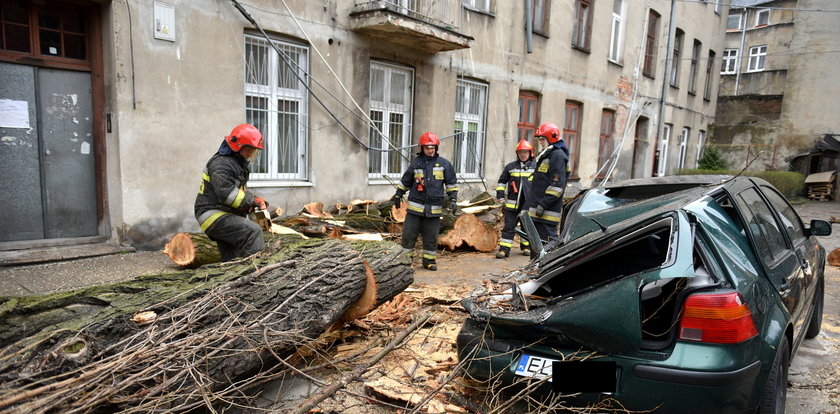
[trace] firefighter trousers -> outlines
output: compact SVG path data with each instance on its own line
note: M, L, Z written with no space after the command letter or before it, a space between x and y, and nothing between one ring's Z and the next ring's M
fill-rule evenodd
M205 230L210 239L216 242L221 255L221 261L224 262L230 261L237 257L246 257L264 250L265 246L263 232L258 224L246 218L233 214L226 214L216 220L212 225Z
M438 238L441 217L427 217L408 213L406 216L403 225L402 246L405 250L412 251L419 235L422 235L423 243L423 264L435 263L438 243Z
M518 222L518 215L521 210L514 210L503 208L504 226L501 232L501 238L499 244L499 249L509 253L513 245L515 233L515 228ZM520 247L523 251L530 248L527 240L520 238Z

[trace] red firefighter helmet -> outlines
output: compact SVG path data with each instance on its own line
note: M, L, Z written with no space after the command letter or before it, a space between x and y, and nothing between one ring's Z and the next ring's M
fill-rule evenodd
M440 142L439 138L434 133L430 132L425 132L420 138L419 144L421 147L429 145L439 146Z
M523 139L521 140L520 140L516 148L516 152L525 150L529 151L530 156L533 157L533 147L531 143L524 139Z
M243 123L233 128L233 129L229 135L225 137L226 141L233 151L238 152L245 146L250 146L259 149L263 149L263 137L259 130L251 124Z
M536 137L544 137L551 144L553 144L560 140L561 137L559 129L556 124L552 122L548 122L540 125L535 134Z

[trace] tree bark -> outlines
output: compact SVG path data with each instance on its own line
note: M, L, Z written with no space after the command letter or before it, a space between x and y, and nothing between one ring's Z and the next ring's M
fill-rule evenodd
M219 398L237 381L259 381L253 375L271 368L282 354L324 332L342 318L370 289L368 278L376 280L374 307L394 297L414 281L410 258L391 242L347 242L329 239L301 240L295 237L272 237L265 252L238 262L212 265L161 275L142 276L127 282L38 297L0 298L0 409L39 412L58 412L120 409L144 407L182 408L209 403L198 396ZM134 323L131 316L140 311L154 311L158 317L149 324ZM371 309L371 296L354 311L357 318Z

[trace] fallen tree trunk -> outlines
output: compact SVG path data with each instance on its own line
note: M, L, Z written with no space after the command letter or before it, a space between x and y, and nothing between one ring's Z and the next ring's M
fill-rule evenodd
M474 214L461 214L455 221L453 229L442 236L438 239L439 246L453 251L458 248L467 245L481 252L492 252L496 247L498 243L498 234L494 228L478 219Z
M198 267L205 264L218 263L221 259L220 253L216 244L203 233L177 233L165 246L163 251L176 265L193 268Z
M357 315L395 296L413 281L409 258L395 243L385 242L353 244L336 240L273 239L264 253L236 263L215 265L158 276L146 276L127 282L41 297L0 298L0 411L34 412L145 411L153 409L182 410L233 398L245 388L265 378L257 374L270 371L284 353L320 335L354 307ZM132 322L132 315L140 311L150 311L158 315L148 324ZM368 279L376 280L374 304L357 303L370 288Z

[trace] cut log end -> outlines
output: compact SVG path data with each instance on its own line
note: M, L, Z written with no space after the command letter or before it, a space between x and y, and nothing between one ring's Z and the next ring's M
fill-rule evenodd
M195 259L195 245L187 233L178 233L164 246L164 253L169 256L172 261L177 265L182 266L189 266Z
M453 251L465 245L469 246L480 252L492 252L496 247L498 243L498 235L495 229L482 221L472 214L463 214L456 219L452 230L440 237L438 241L440 246Z

